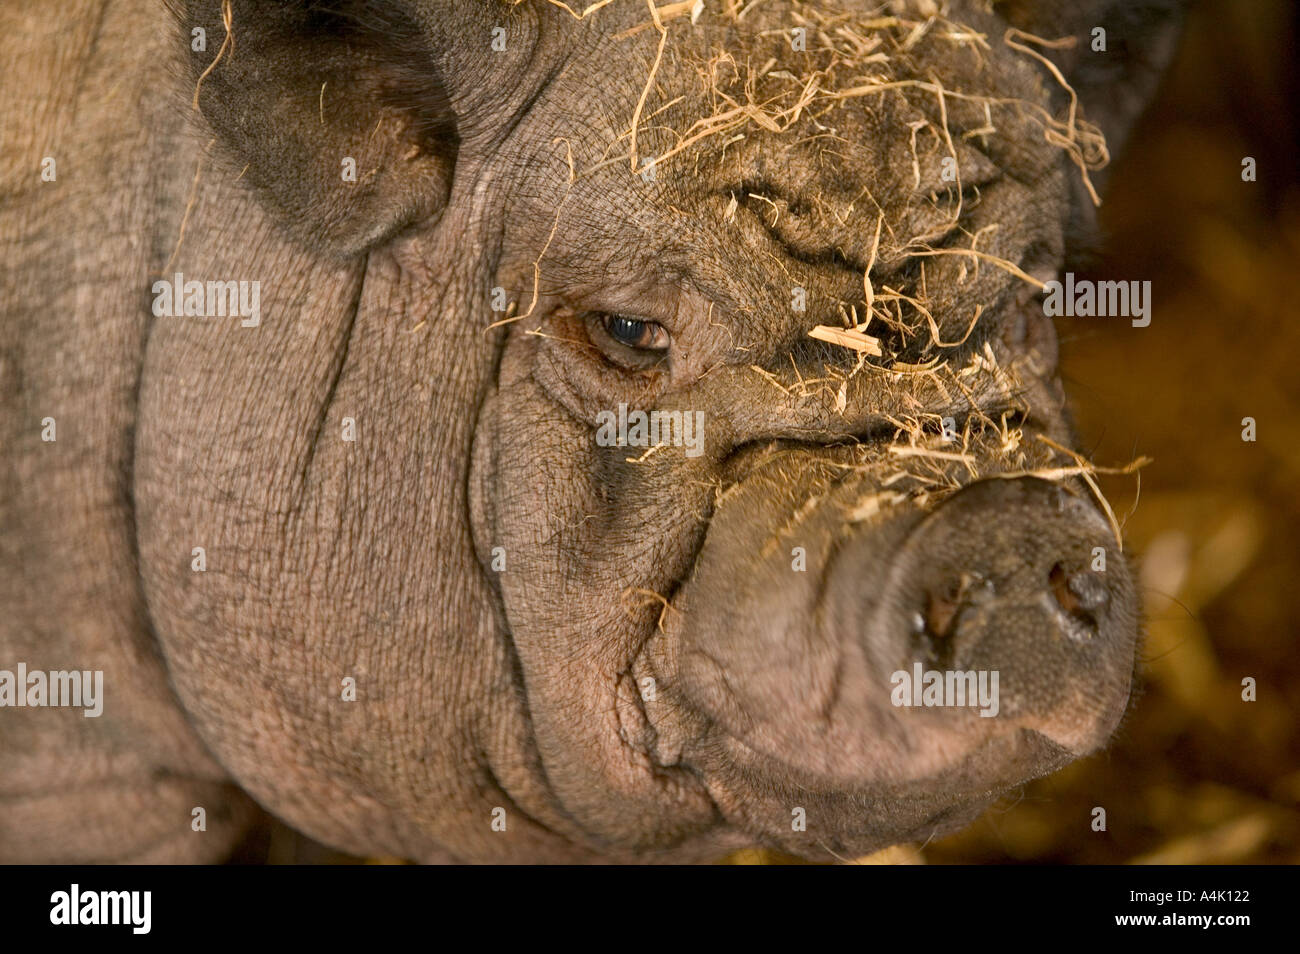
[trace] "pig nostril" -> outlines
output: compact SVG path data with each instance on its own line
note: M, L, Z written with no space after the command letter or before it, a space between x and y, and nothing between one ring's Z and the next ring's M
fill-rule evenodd
M951 634L960 604L960 588L950 585L941 593L930 592L924 619L925 629L929 634L942 639L948 638Z
M988 601L992 592L992 585L977 573L963 572L959 576L949 579L943 587L929 590L924 614L918 614L919 629L935 640L943 641L951 638L957 630L961 613L967 608Z
M1097 625L1099 613L1104 610L1109 601L1109 592L1106 585L1096 574L1089 572L1068 573L1058 562L1052 568L1049 574L1049 581L1054 598L1062 610L1070 616L1092 626Z

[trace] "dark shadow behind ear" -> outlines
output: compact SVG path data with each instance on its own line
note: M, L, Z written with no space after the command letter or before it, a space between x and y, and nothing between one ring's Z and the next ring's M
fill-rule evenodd
M429 36L391 0L170 0L188 47L196 26L206 31L206 51L190 53L190 77L199 109L233 165L256 188L264 205L293 233L324 253L345 256L361 253L415 222L433 218L445 207L459 146L456 120Z
M1149 102L1175 53L1189 0L994 0L996 10L1014 27L1048 40L1073 36L1077 40L1071 48L1041 50L1057 64L1078 95L1086 117L1101 128L1113 157L1121 150L1131 128ZM1104 49L1093 48L1103 42ZM1099 28L1105 35L1094 34Z
M1035 47L1054 62L1077 94L1083 117L1101 128L1112 160L1120 156L1131 130L1152 98L1178 47L1189 0L994 0L994 7L1011 26L1047 40L1075 37L1074 46L1057 49ZM1072 254L1087 256L1087 249L1097 243L1096 212L1091 198L1075 175L1076 193L1070 229ZM1092 174L1092 180L1099 189L1104 187L1107 169ZM1063 109L1069 95L1060 89L1060 102Z

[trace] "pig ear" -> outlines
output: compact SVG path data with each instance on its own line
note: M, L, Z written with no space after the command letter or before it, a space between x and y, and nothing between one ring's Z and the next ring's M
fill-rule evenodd
M289 0L171 0L190 49L190 78L194 101L240 175L257 189L264 204L291 230L320 250L341 255L355 254L380 243L410 224L436 215L445 204L460 141L432 37L396 3ZM197 42L196 28L203 31L205 42Z
M1011 26L1047 40L1075 37L1074 46L1060 49L1036 48L1056 63L1079 97L1085 117L1102 129L1112 156L1120 151L1132 126L1154 94L1160 78L1174 54L1188 0L995 0L995 7Z

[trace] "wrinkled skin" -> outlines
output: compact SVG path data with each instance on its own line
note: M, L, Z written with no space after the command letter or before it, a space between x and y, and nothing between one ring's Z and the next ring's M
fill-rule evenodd
M1073 442L1056 368L1055 334L1025 277L1053 278L1090 207L1078 168L1044 135L1043 116L1065 116L1066 98L1043 64L1003 43L1009 25L1054 38L1109 24L1117 53L1102 67L1078 51L1053 51L1114 150L1145 99L1172 42L1166 21L1139 4L959 3L909 44L916 8L827 0L814 8L842 25L898 12L903 24L876 28L888 62L833 60L810 34L807 53L791 50L790 27L818 22L806 4L768 0L734 21L723 3L674 20L636 131L638 161L670 152L694 122L747 101L789 103L817 69L822 90L850 90L874 76L929 84L817 102L779 131L754 120L701 139L634 176L629 131L660 41L644 4L620 1L580 20L554 4L411 1L304 18L293 5L232 3L233 44L192 93L225 35L218 4L108 3L62 14L71 31L5 12L4 56L29 49L15 168L5 168L3 411L6 443L2 665L105 669L106 713L0 710L0 856L6 860L215 860L230 852L258 806L345 851L433 860L705 860L753 843L826 860L956 829L1009 789L1102 746L1127 706L1138 629L1135 590L1111 529L1086 487L1063 469ZM261 324L149 315L150 282L173 274L261 282ZM913 664L1002 673L1000 713L892 706L889 675ZM704 412L702 453L598 445L597 414L618 407ZM809 339L808 330L863 309L868 268L880 357ZM662 327L668 348L646 353L619 341L598 317L609 312ZM31 184L44 154L59 156L58 184ZM57 444L39 441L44 415L60 419ZM207 28L207 52L188 51L192 25ZM987 260L920 249L971 249L974 235ZM942 179L944 157L956 158L961 188ZM356 158L358 182L340 180L343 156ZM207 831L191 831L192 807L207 808ZM494 288L516 303L502 324Z

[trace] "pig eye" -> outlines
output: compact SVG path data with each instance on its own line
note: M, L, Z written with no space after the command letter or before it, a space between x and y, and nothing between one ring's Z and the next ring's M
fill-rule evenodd
M641 351L661 352L668 350L669 338L667 331L657 323L623 315L605 313L600 318L602 326L611 338L624 346Z

